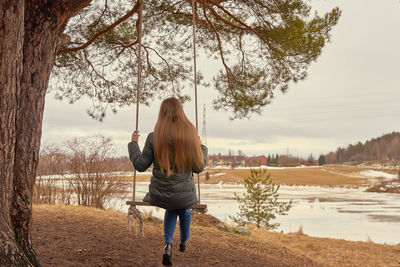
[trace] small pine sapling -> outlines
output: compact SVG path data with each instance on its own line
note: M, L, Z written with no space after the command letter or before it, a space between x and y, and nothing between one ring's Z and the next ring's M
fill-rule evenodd
M270 176L265 169L250 169L250 175L244 178L245 185L247 192L241 197L235 192L235 198L239 203L239 211L236 217L230 216L233 221L239 225L255 224L259 228L263 226L271 230L275 229L281 224L277 223L272 223L271 220L276 219L276 215L287 215L287 213L292 206L292 199L288 202L282 202L278 201L279 194L278 193L280 186L273 184Z
M208 171L205 173L205 179L207 182L210 178L210 175Z

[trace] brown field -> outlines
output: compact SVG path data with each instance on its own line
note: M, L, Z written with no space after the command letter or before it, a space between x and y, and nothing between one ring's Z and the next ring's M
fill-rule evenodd
M241 236L218 228L219 221L209 215L198 215L193 217L192 234L186 253L177 252L177 245L179 241L179 229L175 235L173 251L173 260L174 266L400 266L400 244L395 246L377 244L370 242L353 242L324 238L314 238L300 233L284 234L251 228L252 236ZM34 246L43 266L161 266L161 260L163 240L163 227L161 223L146 221L144 225L145 237L128 231L126 227L126 214L114 211L107 211L84 207L55 205L35 205L33 209L33 218L32 233Z
M365 168L347 167L342 167L322 166L324 167L302 168L274 169L268 170L272 178L273 182L277 184L296 185L332 186L359 186L372 184L373 180L366 178L357 178L348 176L366 170ZM243 183L243 177L244 177L250 174L250 170L246 169L209 169L210 178L207 182L205 179L205 171L201 175L201 182L210 183L218 183L221 181L224 183ZM212 176L219 173L225 173L224 175L216 176Z

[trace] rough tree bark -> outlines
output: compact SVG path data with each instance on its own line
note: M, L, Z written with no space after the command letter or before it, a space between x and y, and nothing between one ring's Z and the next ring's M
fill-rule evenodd
M23 35L24 8L23 1L5 1L1 1L0 4L0 128L0 207L0 265L9 265L12 263L27 261L26 257L23 252L16 248L15 235L10 216L13 208L13 191L15 151L16 137L16 116L17 104L16 95L19 88L19 78L22 73L22 57Z
M11 0L1 0L0 5L0 158L0 266L41 266L32 247L30 229L32 210L32 192L38 161L45 96L51 71L64 28L69 19L91 1L65 0L56 1L48 0L37 1Z

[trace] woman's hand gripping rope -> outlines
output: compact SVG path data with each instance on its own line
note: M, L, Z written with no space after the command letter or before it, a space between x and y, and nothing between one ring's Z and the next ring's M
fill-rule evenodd
M135 130L132 134L131 141L135 141L138 142L140 136L139 131Z

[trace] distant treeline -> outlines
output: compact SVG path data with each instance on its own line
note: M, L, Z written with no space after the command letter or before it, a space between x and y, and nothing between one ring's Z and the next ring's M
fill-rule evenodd
M357 163L366 162L381 162L400 161L400 132L391 132L393 133L386 134L380 137L371 139L363 143L359 142L355 144L351 144L346 147L347 148L339 147L335 152L331 152L325 155L326 163L331 164L335 164L349 162Z

